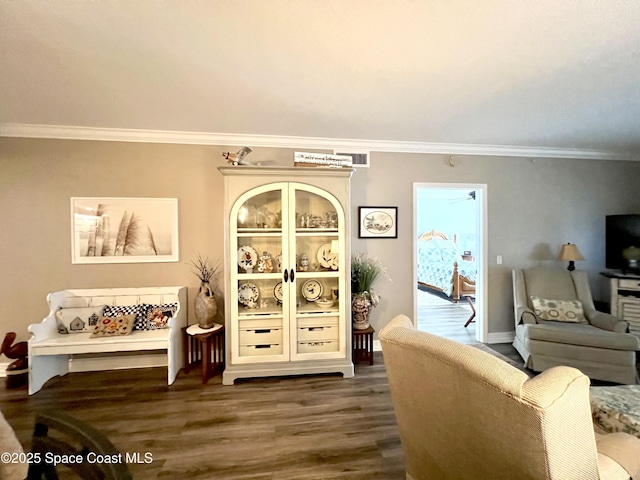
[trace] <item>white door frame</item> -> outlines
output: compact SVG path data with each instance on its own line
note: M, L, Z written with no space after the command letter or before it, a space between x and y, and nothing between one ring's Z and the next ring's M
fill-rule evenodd
M479 273L476 285L476 298L479 299L476 317L476 340L483 343L487 343L488 335L487 315L488 293L488 241L487 184L451 183L427 183L415 182L413 186L413 255L414 317L416 324L418 319L417 292L417 238L422 232L417 231L418 189L463 189L476 191L476 210L477 232L479 245L477 263Z

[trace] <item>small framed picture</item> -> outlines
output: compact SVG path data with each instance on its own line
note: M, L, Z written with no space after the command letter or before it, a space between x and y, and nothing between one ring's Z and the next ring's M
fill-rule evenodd
M358 238L397 238L397 207L359 207L359 219Z

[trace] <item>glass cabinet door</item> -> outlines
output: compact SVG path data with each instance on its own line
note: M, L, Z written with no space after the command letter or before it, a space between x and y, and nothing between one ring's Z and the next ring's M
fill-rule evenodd
M232 359L234 363L272 362L344 357L346 352L345 325L346 311L339 293L345 289L345 214L339 202L325 191L313 186L291 182L280 182L255 188L239 197L231 210L230 254L231 270L231 324Z
M336 358L344 355L345 350L344 325L345 312L339 291L344 290L344 213L341 205L334 197L323 190L307 185L292 183L289 191L290 203L289 219L291 235L288 264L295 265L295 281L292 286L291 303L290 340L291 360L301 360L315 358Z
M288 360L289 335L287 318L288 314L288 290L284 282L286 267L283 260L289 257L286 227L288 212L287 183L276 183L254 189L239 197L231 211L230 253L231 271L231 308L233 323L230 333L236 348L232 349L234 361L239 363L257 361L263 362Z

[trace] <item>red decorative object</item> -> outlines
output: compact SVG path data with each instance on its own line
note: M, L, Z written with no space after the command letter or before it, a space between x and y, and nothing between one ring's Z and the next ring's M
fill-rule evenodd
M27 342L20 342L13 344L17 336L15 332L10 332L6 334L0 348L0 354L4 354L9 359L16 360L9 364L6 370L6 388L15 388L28 383L28 347Z

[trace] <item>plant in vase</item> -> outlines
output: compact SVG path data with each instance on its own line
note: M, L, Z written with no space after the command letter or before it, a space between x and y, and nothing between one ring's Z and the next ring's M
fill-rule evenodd
M366 254L362 253L352 257L351 272L352 310L353 325L354 329L363 330L369 328L369 316L372 308L376 307L381 297L373 291L372 287L377 278L382 274L388 277L385 268L379 260L370 257Z
M190 263L193 268L193 272L199 279L201 283L198 294L196 295L194 303L196 320L198 320L198 325L203 329L209 329L215 326L215 319L217 312L217 304L211 283L221 271L219 264L210 266L208 258L204 258L198 254L195 260Z

